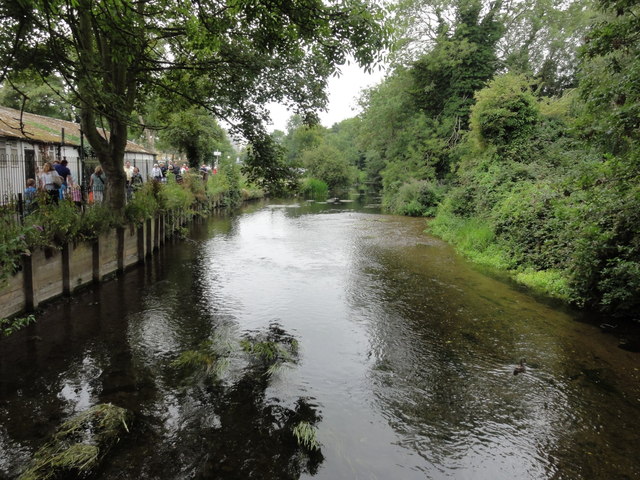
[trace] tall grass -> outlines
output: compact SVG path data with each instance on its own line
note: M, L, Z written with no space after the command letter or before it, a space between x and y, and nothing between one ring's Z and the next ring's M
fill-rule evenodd
M321 180L314 178L305 178L302 183L300 191L304 198L316 200L321 201L327 199L329 189L327 183Z

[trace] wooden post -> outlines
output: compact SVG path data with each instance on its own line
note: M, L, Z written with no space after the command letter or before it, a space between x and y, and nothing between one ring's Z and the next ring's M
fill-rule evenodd
M124 272L124 255L125 229L122 227L116 227L117 243L117 272Z
M100 271L100 241L98 237L92 244L92 253L93 267L92 278L94 283L100 282L101 278Z
M144 263L145 259L145 255L144 248L145 250L144 225L140 225L137 229L137 247L138 263L140 264Z
M62 246L61 258L62 270L62 285L63 295L68 296L71 294L70 275L70 250L68 242Z
M27 312L35 310L38 304L35 294L33 272L33 263L32 256L23 255L22 259L25 302L25 309Z
M153 245L153 236L154 231L152 228L152 223L153 225L152 219L147 219L146 222L146 256L150 256L152 255Z

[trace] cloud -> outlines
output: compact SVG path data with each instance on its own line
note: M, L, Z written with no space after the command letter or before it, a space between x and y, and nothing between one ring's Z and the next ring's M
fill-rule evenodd
M341 76L330 78L328 84L329 100L327 112L319 112L321 125L328 127L345 119L354 117L360 112L356 101L362 90L379 83L384 77L385 71L376 69L373 73L369 74L355 64L341 66ZM286 125L291 114L284 105L272 104L269 108L272 118L272 124L267 128L271 131L278 129L286 132Z

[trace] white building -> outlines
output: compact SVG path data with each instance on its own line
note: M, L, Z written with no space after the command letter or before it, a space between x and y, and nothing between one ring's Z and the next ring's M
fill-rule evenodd
M16 194L23 192L27 178L35 178L36 172L40 170L45 162L66 159L74 180L86 186L90 175L97 164L97 159L81 155L81 147L88 148L88 144L81 134L80 125L76 123L28 113L0 106L0 204L8 203ZM133 142L128 142L125 151L125 161L130 161L133 166L137 166L145 179L149 176L157 154Z

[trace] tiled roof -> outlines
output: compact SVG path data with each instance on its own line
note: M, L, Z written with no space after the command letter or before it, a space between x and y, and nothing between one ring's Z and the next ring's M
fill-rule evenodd
M62 130L64 127L64 141L65 145L69 145L80 146L80 125L77 123L43 116L25 112L22 113L22 120L24 127L21 131L20 124L20 111L11 108L0 106L0 137L7 137L42 143L49 143L62 144ZM128 141L125 151L129 152L153 154L155 153L133 142ZM84 144L88 146L86 139ZM107 136L109 132L105 132Z

